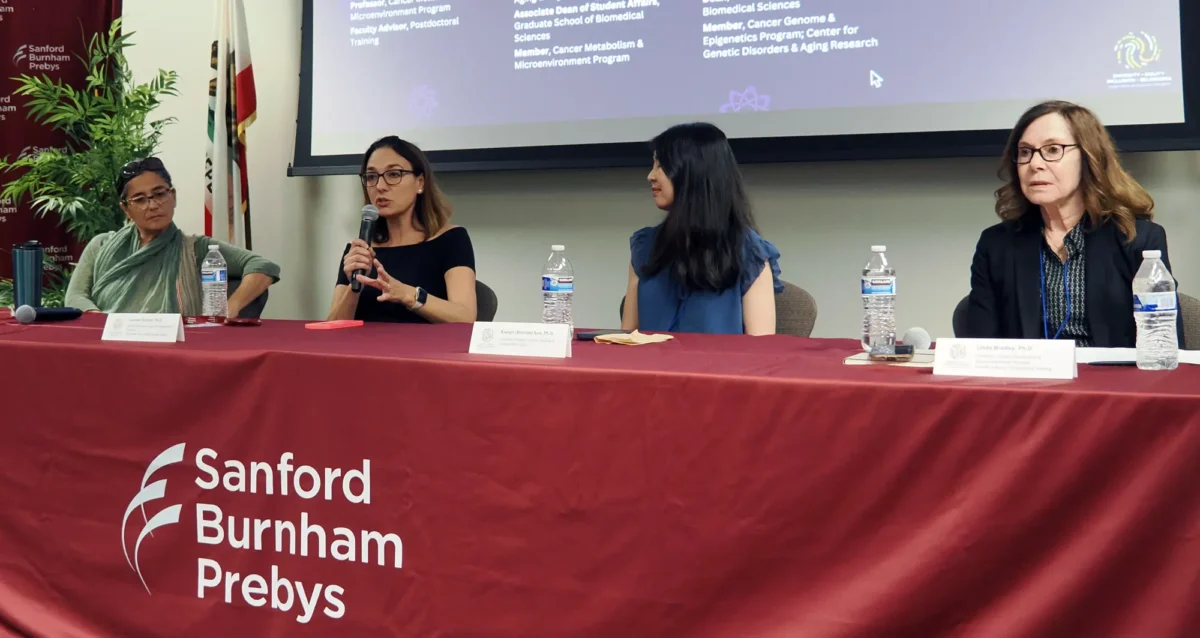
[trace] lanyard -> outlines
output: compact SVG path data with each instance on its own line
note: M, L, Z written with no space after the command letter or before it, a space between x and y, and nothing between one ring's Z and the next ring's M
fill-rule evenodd
M1044 248L1039 251L1040 261L1040 267L1039 271L1041 287L1041 298L1043 318L1043 338L1049 338L1048 322L1049 322L1046 300L1045 257L1045 250ZM1071 299L1071 292L1068 281L1068 277L1070 257L1068 252L1068 259L1063 265L1063 287L1065 291L1066 303L1067 309L1065 318L1054 335L1053 339L1057 339L1064 329L1071 317L1072 306Z

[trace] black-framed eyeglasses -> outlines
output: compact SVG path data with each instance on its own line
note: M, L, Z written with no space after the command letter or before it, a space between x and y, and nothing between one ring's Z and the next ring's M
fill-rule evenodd
M392 186L400 184L406 175L412 174L414 176L418 174L416 171L404 169L390 169L382 173L368 172L361 175L360 178L364 185L368 187L372 187L376 186L381 178L387 185Z
M1062 160L1067 150L1074 147L1079 147L1079 144L1048 144L1039 148L1035 148L1024 146L1018 148L1016 154L1015 163L1020 164L1027 164L1031 162L1035 153L1039 155L1047 162L1057 162Z
M148 195L140 195L124 200L130 208L141 211L150 208L152 203L156 207L163 206L174 194L176 190L172 187L155 189Z
M121 170L121 177L127 180L137 176L144 172L153 171L165 170L165 166L159 158L155 157L148 157L141 159L132 161L126 164Z

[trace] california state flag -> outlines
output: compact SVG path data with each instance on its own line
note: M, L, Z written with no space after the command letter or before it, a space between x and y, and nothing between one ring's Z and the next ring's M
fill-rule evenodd
M252 249L250 206L246 147L246 130L256 119L256 97L243 0L216 0L214 34L211 44L208 119L208 142L206 158L205 234L246 248Z

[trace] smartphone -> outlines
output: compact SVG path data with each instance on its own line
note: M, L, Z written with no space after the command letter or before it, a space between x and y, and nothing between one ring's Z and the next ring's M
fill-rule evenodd
M608 329L606 330L597 330L576 332L576 339L583 341L593 341L600 336L612 334L628 334L629 331L614 329Z
M896 362L911 362L915 353L913 345L897 345L889 347L874 349L868 353L869 360L873 361Z

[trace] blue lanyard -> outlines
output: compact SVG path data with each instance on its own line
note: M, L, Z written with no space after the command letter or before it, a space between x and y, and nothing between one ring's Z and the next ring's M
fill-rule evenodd
M1043 248L1039 251L1040 261L1040 268L1039 272L1041 287L1041 299L1043 318L1043 338L1049 338L1048 321L1048 314L1046 302L1045 257L1045 249ZM1063 285L1065 292L1067 310L1066 316L1052 339L1057 339L1064 329L1071 317L1072 306L1071 301L1071 292L1068 281L1068 277L1070 257L1068 251L1068 259L1063 265Z

